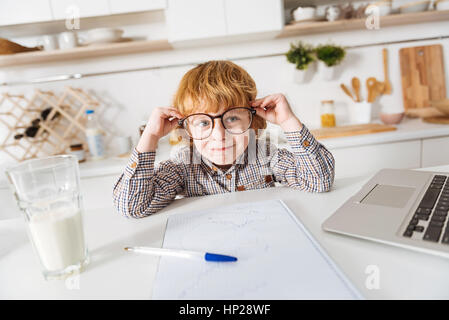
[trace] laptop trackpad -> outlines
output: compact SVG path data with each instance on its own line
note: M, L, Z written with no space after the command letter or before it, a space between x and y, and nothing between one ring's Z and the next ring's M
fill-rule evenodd
M369 204L385 206L399 208L404 208L410 198L413 194L416 188L408 187L376 184L376 186L362 199L361 203L365 204Z

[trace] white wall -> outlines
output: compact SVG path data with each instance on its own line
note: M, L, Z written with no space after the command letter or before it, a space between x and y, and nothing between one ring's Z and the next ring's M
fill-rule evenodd
M63 62L5 68L0 70L0 83L4 81L11 82L67 73L88 73L179 64L192 64L187 66L161 68L153 70L119 73L82 79L35 85L25 85L0 88L1 92L22 93L30 96L35 88L46 90L62 91L63 86L70 85L94 92L104 104L103 121L114 132L132 136L137 139L138 127L142 119L150 114L153 108L159 106L168 106L183 74L197 63L213 59L231 59L246 69L254 79L258 87L259 97L278 92L285 93L298 117L310 128L319 127L319 113L320 101L326 99L334 99L337 109L337 124L347 124L346 108L350 100L340 89L340 83L350 84L350 79L357 75L364 83L367 77L373 76L383 81L382 54L383 45L348 50L347 58L338 69L338 79L334 81L322 81L317 73L309 83L297 84L293 82L293 65L288 63L283 55L250 59L238 59L242 57L250 57L287 52L290 42L300 40L313 44L330 42L340 45L353 45L447 35L449 28L449 22L437 22L432 23L383 28L371 31L365 30L313 35L253 42L242 42L218 46L181 49L167 51ZM403 111L398 50L403 47L440 43L444 46L445 70L449 75L449 39L388 45L390 78L393 89L393 95L382 97L376 107L375 114L382 108L389 111ZM126 29L125 36L133 32L143 33L149 30L160 30L160 37L153 33L152 39L162 38L166 37L164 28L161 24L136 26ZM0 162L5 160L4 154L0 153ZM446 76L446 90L449 84ZM0 130L0 141L3 134ZM366 91L361 92L366 97Z

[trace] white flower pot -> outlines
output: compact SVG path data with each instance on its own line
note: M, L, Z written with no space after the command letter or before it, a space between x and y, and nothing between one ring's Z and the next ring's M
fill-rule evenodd
M300 70L295 68L294 71L294 81L297 83L304 83L308 70Z
M294 82L299 83L303 83L307 81L309 77L310 79L315 71L316 71L315 62L311 62L306 70L301 70L294 68L294 75L293 73Z
M334 79L335 69L335 67L329 67L323 62L319 62L319 72L322 80L329 81Z

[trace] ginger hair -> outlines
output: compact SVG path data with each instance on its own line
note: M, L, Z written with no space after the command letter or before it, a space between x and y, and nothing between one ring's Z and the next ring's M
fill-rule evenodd
M241 67L232 62L223 60L215 60L200 64L187 72L181 80L173 99L173 105L179 112L185 116L195 113L216 113L220 110L226 110L233 107L250 107L249 102L256 99L257 94L257 90L255 82L247 72ZM251 127L253 130L266 129L266 121L258 115L254 115Z

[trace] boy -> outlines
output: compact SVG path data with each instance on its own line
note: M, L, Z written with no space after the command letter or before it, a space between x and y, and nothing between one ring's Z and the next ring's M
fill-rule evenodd
M329 191L334 180L334 157L324 146L317 142L308 130L293 113L285 97L281 94L275 94L256 100L257 89L254 81L244 69L229 61L210 61L199 65L186 73L182 79L173 101L175 107L157 108L153 111L146 127L137 145L133 151L127 167L114 186L114 205L121 214L127 217L140 218L150 215L170 204L179 193L188 197L272 187L276 181L296 189L317 192ZM178 126L186 131L192 146L181 149L173 159L161 162L158 167L154 167L155 156L158 140ZM277 148L268 142L258 138L258 130L266 128L266 121L279 125L284 132L293 152Z

